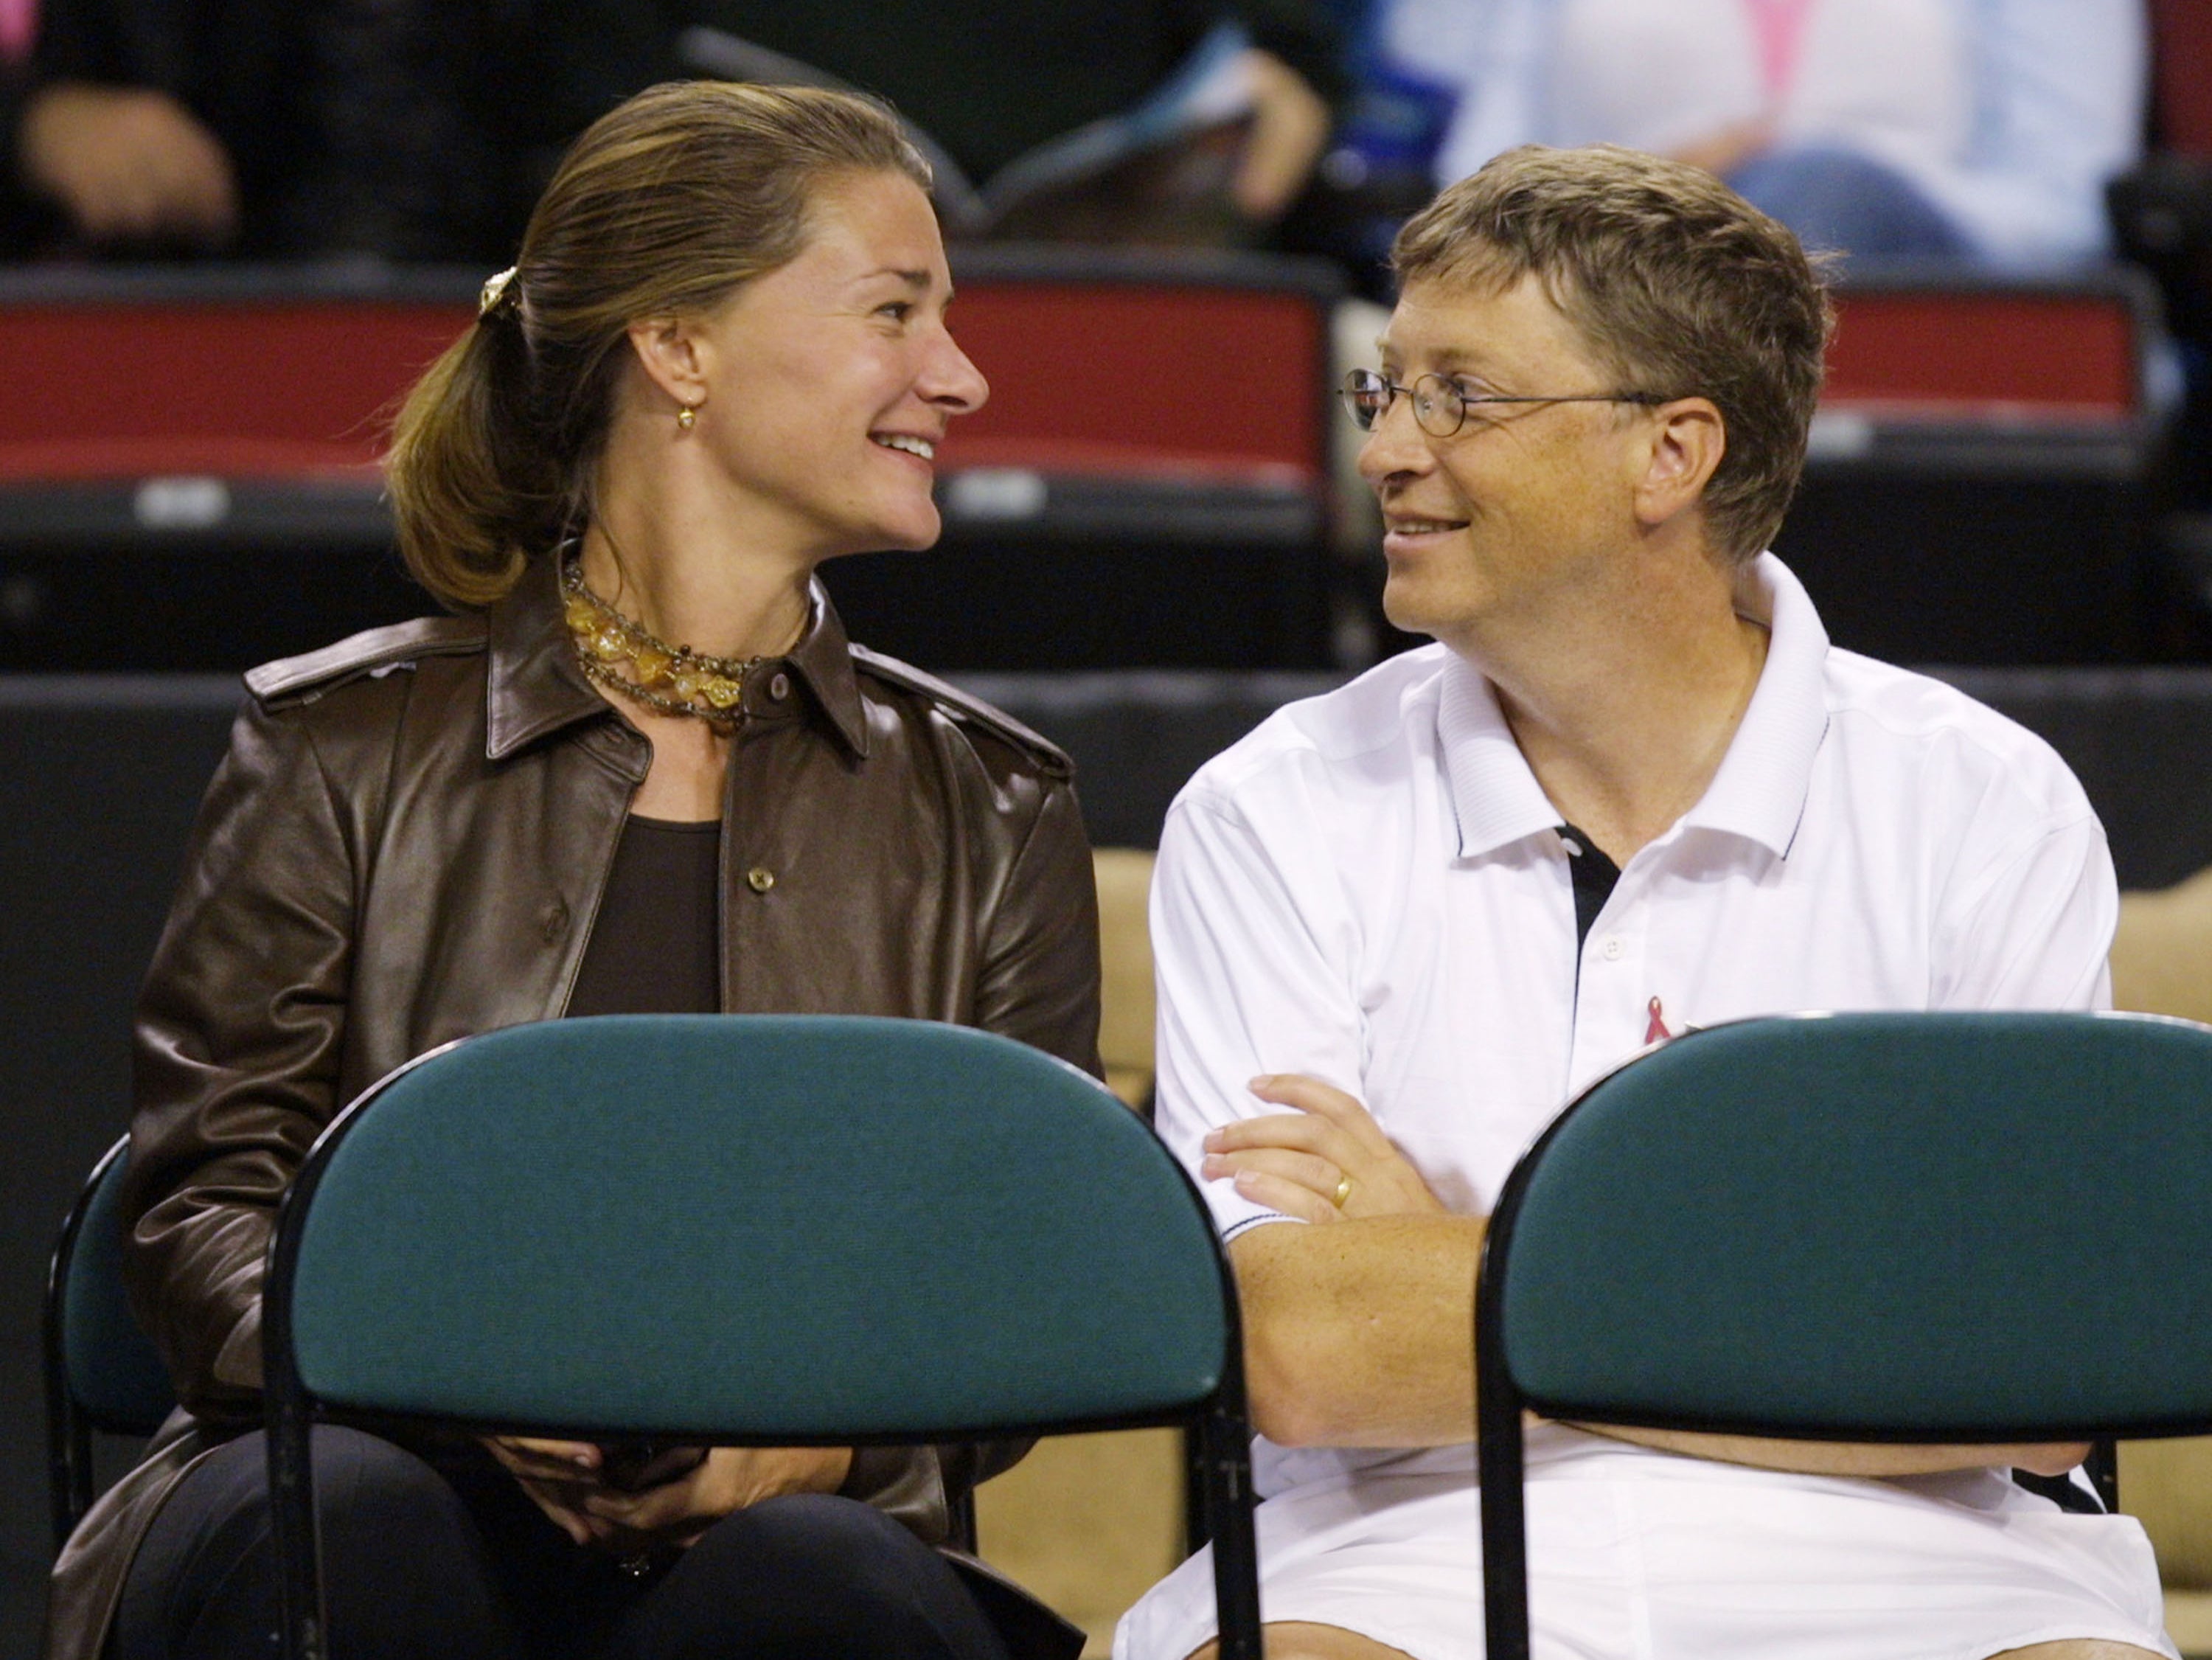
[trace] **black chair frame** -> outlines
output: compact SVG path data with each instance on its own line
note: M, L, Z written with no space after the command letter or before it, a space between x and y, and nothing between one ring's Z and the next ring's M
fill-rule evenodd
M118 1173L129 1149L127 1134L106 1150L83 1183L59 1229L49 1264L41 1318L42 1365L46 1414L49 1502L55 1548L59 1551L92 1504L95 1495L94 1432L143 1438L155 1431L171 1401L155 1417L118 1416L81 1395L71 1378L69 1292L84 1228L104 1185Z

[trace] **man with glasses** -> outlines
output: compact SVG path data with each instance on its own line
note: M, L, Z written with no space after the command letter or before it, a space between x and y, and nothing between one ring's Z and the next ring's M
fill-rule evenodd
M1696 168L1619 149L1511 151L1445 192L1397 240L1401 296L1379 342L1380 364L1345 387L1384 520L1388 615L1437 642L1272 719L1193 779L1164 830L1154 895L1162 1133L1204 1182L1239 1275L1255 1416L1262 1596L1271 1656L1475 1660L1481 1629L1469 1331L1482 1219L1520 1150L1571 1095L1643 1044L1720 1020L1802 1008L2104 1007L2117 893L2101 830L2074 778L2041 740L1940 684L1831 648L1805 591L1768 551L1800 471L1831 319L1820 281L1791 234ZM2140 1529L2065 1481L2084 1447L1856 1447L1544 1426L1528 1436L1530 1560L1538 1652L1585 1660L2132 1660L2167 1654L2154 1565ZM1211 1654L1210 1563L1200 1555L1138 1603L1116 1637L1122 1660Z

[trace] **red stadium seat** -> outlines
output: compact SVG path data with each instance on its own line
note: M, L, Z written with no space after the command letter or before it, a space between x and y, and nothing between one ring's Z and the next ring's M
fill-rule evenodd
M2212 155L2212 0L2151 0L2154 63L2154 86L2156 129L2161 149L2193 155Z
M472 310L448 301L323 301L281 295L149 299L94 294L81 299L0 305L0 377L9 390L0 399L0 483L130 478L153 474L210 474L238 478L366 474L380 444L380 416L465 324Z
M1996 287L1977 284L1887 286L1878 278L1852 284L1839 298L1839 325L1830 355L1826 404L1901 417L2100 422L2133 419L2142 408L2139 305L2124 288L2102 283L2087 289Z
M1839 322L1803 485L1776 544L1811 590L1836 642L1895 661L2002 664L2124 661L2144 650L2145 621L2137 606L2158 422L2146 398L2144 362L2157 328L2156 294L2141 274L2119 268L2045 280L1971 277L1916 268L1850 270L1837 297Z

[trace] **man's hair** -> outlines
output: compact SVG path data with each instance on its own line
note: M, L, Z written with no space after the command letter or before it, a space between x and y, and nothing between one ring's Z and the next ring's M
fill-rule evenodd
M1612 145L1564 151L1530 145L1507 151L1447 189L1400 230L1391 260L1401 286L1442 280L1499 292L1532 273L1623 390L1711 398L1725 423L1725 453L1703 494L1705 520L1714 547L1738 563L1756 556L1778 531L1800 475L1833 319L1821 276L1792 234L1700 168Z

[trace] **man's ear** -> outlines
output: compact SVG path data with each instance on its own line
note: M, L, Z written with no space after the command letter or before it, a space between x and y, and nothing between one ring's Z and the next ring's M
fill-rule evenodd
M1710 399L1694 397L1673 400L1651 410L1649 418L1649 448L1643 453L1640 476L1632 482L1638 520L1654 528L1697 504L1726 451L1725 423L1719 410Z
M626 331L627 338L647 377L676 404L694 408L707 401L707 368L702 344L689 319L661 316L633 322Z

